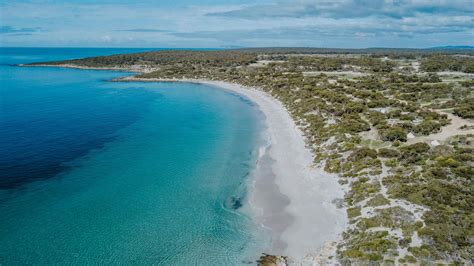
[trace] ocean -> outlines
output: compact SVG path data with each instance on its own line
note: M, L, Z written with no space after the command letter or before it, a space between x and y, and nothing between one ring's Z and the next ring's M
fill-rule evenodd
M262 142L263 116L256 105L243 96L206 85L187 83L111 83L110 79L133 74L121 72L40 67L19 67L14 64L114 54L140 52L145 49L25 48L0 48L0 265L36 264L155 264L178 265L231 265L254 262L269 240L245 209L245 198L251 172L257 161L258 149Z

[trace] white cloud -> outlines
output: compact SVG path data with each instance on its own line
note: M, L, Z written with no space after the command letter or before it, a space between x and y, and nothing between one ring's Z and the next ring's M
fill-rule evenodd
M44 2L2 3L0 21L2 25L8 25L13 29L31 29L37 27L43 29L30 36L12 36L2 37L1 45L11 44L36 46L53 45L96 46L213 47L233 45L246 46L321 46L358 47L365 46L410 46L423 47L437 45L473 44L474 5L472 1L450 0L369 0L287 0L253 4L238 4L234 4L204 5L194 4L185 6L179 5L156 5L151 3L121 4L111 3L103 4L87 1L87 3L62 3L58 1Z

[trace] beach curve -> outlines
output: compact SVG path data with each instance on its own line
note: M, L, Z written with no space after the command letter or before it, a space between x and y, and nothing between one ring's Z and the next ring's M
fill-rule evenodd
M336 207L333 200L344 197L344 192L335 175L327 173L320 167L314 165L312 153L305 143L305 137L281 102L264 92L255 88L248 88L238 84L221 81L194 79L147 79L131 77L126 77L116 81L176 82L198 83L223 89L237 93L246 97L256 104L265 116L266 132L269 140L269 144L265 151L269 158L261 158L267 163L259 163L254 171L261 171L253 174L253 180L249 193L248 201L254 211L257 222L261 222L263 226L271 231L272 237L271 249L264 252L281 256L286 256L290 262L316 262L317 258L335 256L335 244L347 225L347 218L345 209ZM271 159L270 169L265 169Z

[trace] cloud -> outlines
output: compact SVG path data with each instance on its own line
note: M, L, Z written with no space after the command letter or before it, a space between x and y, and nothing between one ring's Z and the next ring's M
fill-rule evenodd
M102 42L106 42L107 43L112 41L113 39L113 38L107 35L103 35L105 36L101 36L100 39Z
M388 17L400 19L406 17L412 17L418 14L459 14L470 15L474 10L474 6L471 0L439 0L435 1L421 0L322 0L298 0L294 1L281 1L275 4L257 5L248 5L229 11L209 13L206 15L213 16L249 19L259 19L285 17L290 18L313 17L323 17L341 19L346 18L381 17Z
M344 39L349 43L354 43L359 39L390 38L398 38L400 39L418 37L423 38L430 35L460 33L468 37L473 34L471 25L474 23L474 18L461 16L441 19L434 15L426 15L403 19L386 18L348 19L343 21L331 19L315 23L304 23L286 26L262 28L258 29L246 29L211 31L179 32L173 32L169 34L177 37L198 40L215 40L230 43L239 43L251 40L260 40L264 43L277 43L284 40L303 40L307 41L306 43L320 39L330 40L335 39Z
M34 34L31 33L10 33L12 34L8 34L8 36L30 36Z
M119 29L114 31L127 32L133 32L146 33L148 32L153 33L151 32L160 33L164 33L169 32L168 30L154 29L143 28L140 28L136 29Z
M402 46L422 47L465 44L472 45L474 41L474 5L471 0L208 0L171 0L138 2L129 0L102 0L66 1L52 0L44 1L34 0L0 1L0 8L2 12L1 25L12 25L0 27L0 46L5 45L35 46L42 45L64 46L177 47L263 46L309 46L342 47ZM15 38L14 35L32 34L31 38ZM31 29L29 25L39 26Z
M19 36L19 34L27 35L24 33L29 33L29 34L43 30L42 29L41 27L23 28L16 28L9 26L1 26L0 29L0 34L8 34L12 36Z

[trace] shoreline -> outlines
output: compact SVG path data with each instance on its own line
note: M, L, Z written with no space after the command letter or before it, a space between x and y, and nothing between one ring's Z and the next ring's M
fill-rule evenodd
M123 72L142 73L146 73L150 71L151 70L140 68L118 67L94 67L82 66L71 64L63 64L59 65L51 64L18 64L15 66L24 67L48 67L67 68L71 69L88 70L103 70L114 71Z
M270 142L259 162L252 173L252 179L249 185L248 201L252 217L263 227L271 232L272 241L270 250L263 250L268 254L288 257L287 262L316 264L336 263L336 245L341 239L341 235L348 225L348 220L345 207L339 208L333 203L335 199L343 199L345 193L335 174L326 173L321 166L315 166L313 161L314 155L306 145L304 135L281 102L258 88L249 88L239 84L220 81L197 79L182 79L138 78L134 76L127 76L112 79L111 82L182 82L202 84L237 93L246 97L256 104L265 117L266 133ZM143 73L147 71L128 68L100 68L84 67L73 65L53 65L43 64L33 66L44 67L59 67L94 70L111 70L127 72Z
M257 105L265 117L266 130L270 143L253 172L248 201L256 217L257 222L272 232L272 248L267 253L282 256L287 256L290 262L314 262L319 259L323 260L331 256L335 257L335 243L348 224L345 208L337 208L333 200L344 197L344 192L335 175L327 173L320 167L315 167L313 161L313 154L306 146L304 134L297 126L284 106L275 98L260 90L222 81L217 81L194 79L147 79L132 77L124 77L113 80L121 82L183 82L203 84L234 92L245 96Z

